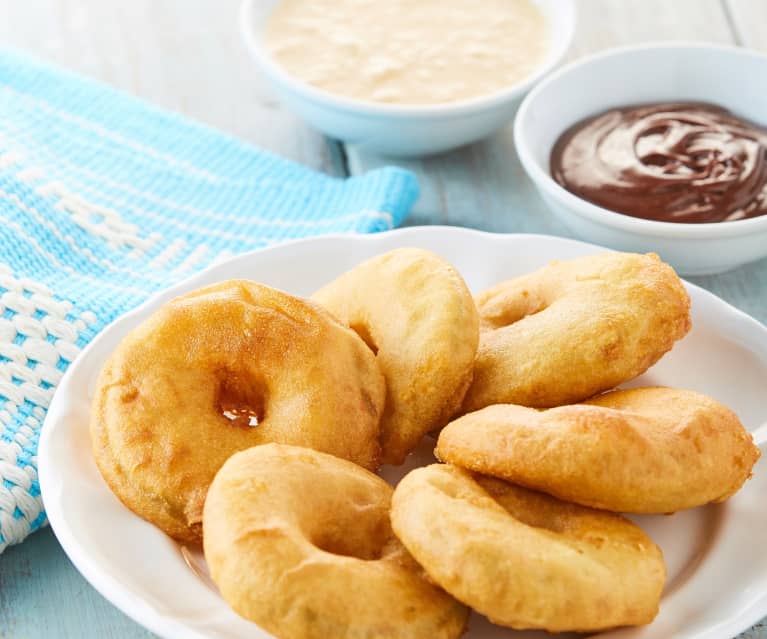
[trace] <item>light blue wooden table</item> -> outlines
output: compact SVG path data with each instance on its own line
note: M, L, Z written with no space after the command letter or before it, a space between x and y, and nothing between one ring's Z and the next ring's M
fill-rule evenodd
M260 83L239 42L236 30L237 0L131 0L0 0L0 44L14 45L191 116L291 158L335 175L351 175L379 165L387 161L320 137L282 109ZM49 528L0 555L0 639L138 639L152 636L105 601L72 567ZM455 224L493 231L567 234L535 194L515 156L509 127L489 140L440 157L403 163L420 176L423 194L408 224ZM571 57L614 45L665 39L705 40L767 49L767 0L580 0L578 30ZM694 280L763 322L767 322L767 264L765 260L733 272ZM742 635L742 639L767 639L767 625L759 625Z

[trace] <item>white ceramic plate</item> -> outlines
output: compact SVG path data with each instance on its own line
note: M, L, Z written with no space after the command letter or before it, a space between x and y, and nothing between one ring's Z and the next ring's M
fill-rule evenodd
M40 441L39 473L46 510L57 537L76 567L104 596L139 623L165 638L265 639L270 636L231 611L205 576L204 562L199 555L189 555L165 535L124 508L103 482L92 459L87 425L90 400L99 368L123 336L166 300L204 285L230 278L251 278L299 295L307 295L332 278L366 258L399 246L418 246L436 251L457 266L474 292L505 278L531 271L549 261L602 252L600 247L560 238L530 235L495 235L455 228L423 227L366 236L334 236L296 242L250 253L213 267L172 288L110 325L90 344L65 375L51 404ZM767 556L762 545L767 523L767 469L763 460L744 489L726 504L696 509L669 516L635 518L663 549L669 566L669 578L659 617L650 626L637 629L623 629L600 635L604 639L722 639L734 636L767 615ZM693 329L664 359L632 384L667 384L705 392L734 408L748 428L753 430L767 419L764 390L767 379L767 328L707 292L691 285ZM550 635L498 629L475 615L465 639L538 638Z

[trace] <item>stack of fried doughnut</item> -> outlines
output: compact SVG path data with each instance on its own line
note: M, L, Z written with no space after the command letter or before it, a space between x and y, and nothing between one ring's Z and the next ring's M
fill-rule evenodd
M690 329L689 298L676 273L655 255L611 253L554 263L528 275L501 283L473 298L459 273L439 255L408 247L374 257L335 279L307 301L247 280L223 282L172 300L126 336L101 370L92 407L90 430L95 461L108 485L126 506L182 543L202 543L211 576L231 608L281 639L455 639L464 632L470 608L509 628L583 632L650 623L657 614L666 574L662 552L638 526L619 513L666 513L728 499L747 481L760 452L734 413L713 399L691 391L660 387L614 390L654 365ZM437 463L410 471L394 490L374 473L382 463L401 464L427 433L437 434Z

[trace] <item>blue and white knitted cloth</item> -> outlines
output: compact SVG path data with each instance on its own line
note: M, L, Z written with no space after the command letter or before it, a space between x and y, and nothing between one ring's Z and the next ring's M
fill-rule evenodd
M39 430L57 383L78 352L110 321L158 290L226 256L289 239L334 232L372 232L390 229L402 221L418 194L414 176L397 168L386 168L345 180L327 177L75 75L50 68L13 53L0 51L0 553L46 523L37 479L36 456Z

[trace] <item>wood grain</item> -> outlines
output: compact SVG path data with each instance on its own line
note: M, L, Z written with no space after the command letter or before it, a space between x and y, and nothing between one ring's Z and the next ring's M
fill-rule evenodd
M726 13L738 44L759 50L767 53L767 3L763 0L723 0Z
M334 174L342 169L337 161L337 143L331 143L283 108L264 84L240 39L238 28L238 0L177 0L173 1L133 0L128 2L96 0L0 0L0 43L27 51L40 58L85 74L159 105L184 114L306 165Z
M12 547L0 556L0 639L132 639L147 639L154 636L124 615L98 594L73 567L59 545L49 527L33 535L21 545Z
M767 324L767 259L726 274L698 279L698 283L731 302L731 303ZM767 53L767 3L762 0L723 0L723 7L737 44ZM767 620L763 620L741 635L740 639L765 639L767 635Z

